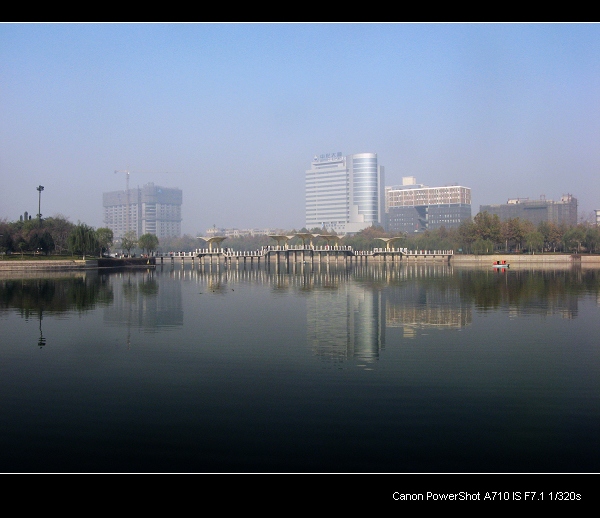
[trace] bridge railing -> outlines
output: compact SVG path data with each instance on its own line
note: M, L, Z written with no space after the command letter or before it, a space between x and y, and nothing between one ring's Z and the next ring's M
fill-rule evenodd
M404 253L410 256L441 256L454 255L454 250L410 250Z
M174 252L156 252L150 255L153 257L171 258L193 257L197 254L197 250L193 252L180 252L182 251Z

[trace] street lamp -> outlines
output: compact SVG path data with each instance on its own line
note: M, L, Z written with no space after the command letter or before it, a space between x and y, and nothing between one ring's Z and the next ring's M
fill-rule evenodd
M38 221L41 227L41 193L44 189L44 186L39 185L37 188L37 190L39 193L38 212Z

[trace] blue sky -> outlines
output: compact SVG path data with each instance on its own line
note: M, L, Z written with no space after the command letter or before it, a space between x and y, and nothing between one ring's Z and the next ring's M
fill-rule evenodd
M600 207L600 24L37 24L0 24L0 218L15 219L26 210L37 214L37 185L44 185L42 212L45 217L60 213L97 227L102 226L102 192L125 189L125 175L113 171L131 169L131 187L150 183L183 189L183 231L195 235L210 227L266 227L301 228L304 223L304 174L315 154L376 152L386 171L386 185L399 184L403 176L417 176L417 182L432 186L457 183L472 188L474 215L481 204L502 203L514 197L558 199L567 192L578 198L580 216Z

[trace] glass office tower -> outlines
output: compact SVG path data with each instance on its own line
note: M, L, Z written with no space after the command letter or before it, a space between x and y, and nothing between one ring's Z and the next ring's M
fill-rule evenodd
M384 202L383 194L384 176L384 168L378 165L377 153L366 153L344 156L339 152L314 157L311 167L306 173L306 228L310 230L314 228L333 230L339 234L354 233L373 225L383 224Z

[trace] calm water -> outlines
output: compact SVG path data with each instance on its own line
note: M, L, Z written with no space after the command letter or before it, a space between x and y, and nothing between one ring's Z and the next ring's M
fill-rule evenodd
M432 266L396 265L343 268L296 265L287 270L162 267L152 270L0 278L0 471L185 472L600 472L600 271L578 269L500 272Z

